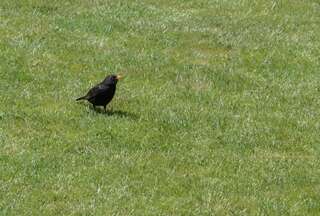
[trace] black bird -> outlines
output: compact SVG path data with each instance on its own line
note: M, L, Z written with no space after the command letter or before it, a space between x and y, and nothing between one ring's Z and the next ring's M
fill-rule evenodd
M92 105L93 103L94 110L96 106L103 106L106 113L106 108L107 104L111 101L115 93L116 89L116 85L118 81L118 80L122 78L122 76L118 75L108 75L103 81L92 88L91 88L85 96L76 99L76 101L83 100L88 100Z

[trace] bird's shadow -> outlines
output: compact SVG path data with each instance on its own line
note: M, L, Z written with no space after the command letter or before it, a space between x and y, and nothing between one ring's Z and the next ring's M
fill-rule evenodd
M130 118L135 120L139 118L139 116L137 114L130 112L118 110L108 110L105 112L103 111L104 114L110 116L117 116L121 117Z
M137 119L140 117L136 114L131 112L119 110L107 109L105 112L104 110L97 107L98 108L92 108L94 107L90 106L90 109L96 113L108 116L116 116L126 118Z

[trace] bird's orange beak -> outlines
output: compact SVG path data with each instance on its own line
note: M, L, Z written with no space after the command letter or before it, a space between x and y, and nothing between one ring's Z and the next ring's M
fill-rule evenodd
M122 79L124 77L121 75L117 75L116 78L118 80Z

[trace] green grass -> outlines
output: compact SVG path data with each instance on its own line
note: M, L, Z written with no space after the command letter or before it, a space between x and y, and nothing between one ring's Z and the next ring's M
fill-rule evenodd
M123 0L0 0L0 215L302 215L318 215L320 211L320 115L320 12L320 3L316 0L253 1L249 0L160 0L127 1ZM100 81L108 74L121 72L127 77L118 84L116 96L108 107L109 115L94 112L87 103L76 103L75 98L84 94L89 87Z

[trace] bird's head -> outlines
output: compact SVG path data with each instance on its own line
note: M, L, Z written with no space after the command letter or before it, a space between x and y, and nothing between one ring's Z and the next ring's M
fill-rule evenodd
M118 81L124 77L120 75L109 75L104 79L103 83L110 84L117 84Z

